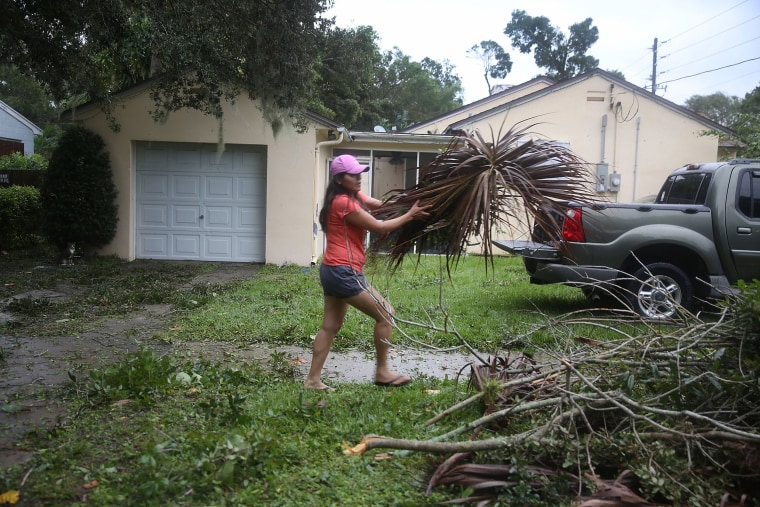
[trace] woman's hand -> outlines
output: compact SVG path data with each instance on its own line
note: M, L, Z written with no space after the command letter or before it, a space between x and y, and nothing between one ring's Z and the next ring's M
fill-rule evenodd
M429 205L420 206L419 202L421 201L417 200L410 209L407 213L412 219L419 219L428 217L431 214L427 211L433 206L428 204Z

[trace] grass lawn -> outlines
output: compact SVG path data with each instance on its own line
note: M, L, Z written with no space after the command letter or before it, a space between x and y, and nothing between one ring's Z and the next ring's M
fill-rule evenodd
M439 486L425 494L432 472L447 455L416 453L392 457L376 450L356 456L343 452L369 435L425 441L459 427L483 415L487 408L485 398L430 425L425 422L472 395L466 382L417 376L413 385L398 389L377 387L367 382L338 384L335 393L303 391L301 375L285 356L273 356L269 363L225 364L173 354L159 355L147 345L113 364L91 370L45 395L68 401L69 415L54 429L39 428L28 433L19 445L35 452L31 462L5 469L0 476L0 506L9 497L2 494L22 491L20 505L214 506L253 505L282 506L412 506L435 505L473 493L462 486ZM203 264L126 263L109 257L84 261L72 269L41 272L14 264L3 285L6 292L65 285L75 286L78 296L61 305L30 300L16 301L14 308L26 318L7 333L19 335L38 331L39 336L73 336L100 321L148 304L170 305L172 316L153 343L191 341L196 342L309 346L322 318L322 297L316 268L264 266L246 280L221 285L213 281L213 269ZM572 347L576 336L598 340L617 338L628 324L608 313L593 310L579 289L530 285L520 259L499 257L490 266L477 256L464 257L448 277L439 257L431 256L407 263L391 277L380 263L370 264L366 276L396 308L401 328L394 333L394 346L448 349L466 342L476 350L497 354ZM480 457L493 463L511 463L519 482L500 496L501 505L570 505L575 492L554 484L538 495L522 458L493 451ZM372 321L351 309L334 349L371 351ZM637 455L637 441L624 436L595 452L612 452L613 459L647 462L647 455ZM562 457L584 454L574 438L557 442L558 462L572 470L580 464ZM511 434L532 428L529 416L506 421L502 431ZM209 272L211 281L180 289L191 278ZM672 450L665 446L656 452L674 461ZM575 325L557 317L577 314ZM676 470L684 469L685 460L672 462ZM484 437L493 436L494 429L483 427ZM13 357L0 353L0 366ZM653 475L649 484L658 484L662 477ZM594 326L583 320L594 314Z

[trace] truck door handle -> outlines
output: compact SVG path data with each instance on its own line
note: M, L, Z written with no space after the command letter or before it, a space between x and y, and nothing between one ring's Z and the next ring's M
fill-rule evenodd
M736 229L737 234L743 234L747 235L751 234L751 228L747 227L737 227L737 231Z

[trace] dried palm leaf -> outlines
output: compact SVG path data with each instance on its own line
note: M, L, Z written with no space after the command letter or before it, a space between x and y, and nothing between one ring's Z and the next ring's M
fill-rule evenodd
M529 130L533 125L514 126L503 135L488 141L477 131L457 136L439 156L422 169L418 183L388 199L374 214L379 219L386 220L402 215L417 201L424 205L431 205L429 218L409 222L390 235L374 240L374 250L387 250L389 263L395 270L416 246L419 253L432 248L445 254L449 271L458 261L460 256L474 239L479 238L487 261L493 259L491 236L494 231L528 226L532 216L536 228L555 238L557 223L552 214L561 211L563 202L572 201L583 203L594 200L592 176L585 162L567 148L553 141L532 138Z

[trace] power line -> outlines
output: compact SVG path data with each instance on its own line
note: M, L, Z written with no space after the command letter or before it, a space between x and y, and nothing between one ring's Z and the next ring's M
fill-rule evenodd
M702 56L701 58L670 68L664 72L669 72L675 70L679 68L693 64L719 54L730 50L749 43L758 39L760 39L760 35L749 40L721 50L708 55Z
M732 67L746 63L751 61L760 60L760 57L757 57L749 59L743 61L709 70L704 71L690 75L684 76L677 78L660 82L660 85L677 81L697 76L716 71Z
M700 23L689 28L673 36L667 40L662 42L662 45L686 33L703 25L728 12L745 3L750 0L743 0L737 4L713 16Z
M757 15L740 23L727 28L722 31L700 40L695 43L677 50L673 51L662 57L663 59L667 57L685 50L693 48L696 45L704 43L727 32L731 31L738 27L750 22L760 17L760 15Z
M663 45L689 32L698 28L735 9L741 5L746 3L751 0L742 0L742 1L708 18L701 22L696 24L660 43L658 47ZM751 20L746 20L738 25L723 30L711 36L696 43L696 44L700 44L710 39L718 36L736 27L746 23ZM676 50L657 59L663 59L674 54L694 46L693 44L684 48ZM643 55L642 57L622 68L627 69L636 64L645 58ZM634 73L633 77L640 75L646 70L642 70ZM650 74L647 80L653 80L657 77ZM649 51L657 51L656 47L649 47ZM755 16L754 20L759 16Z

